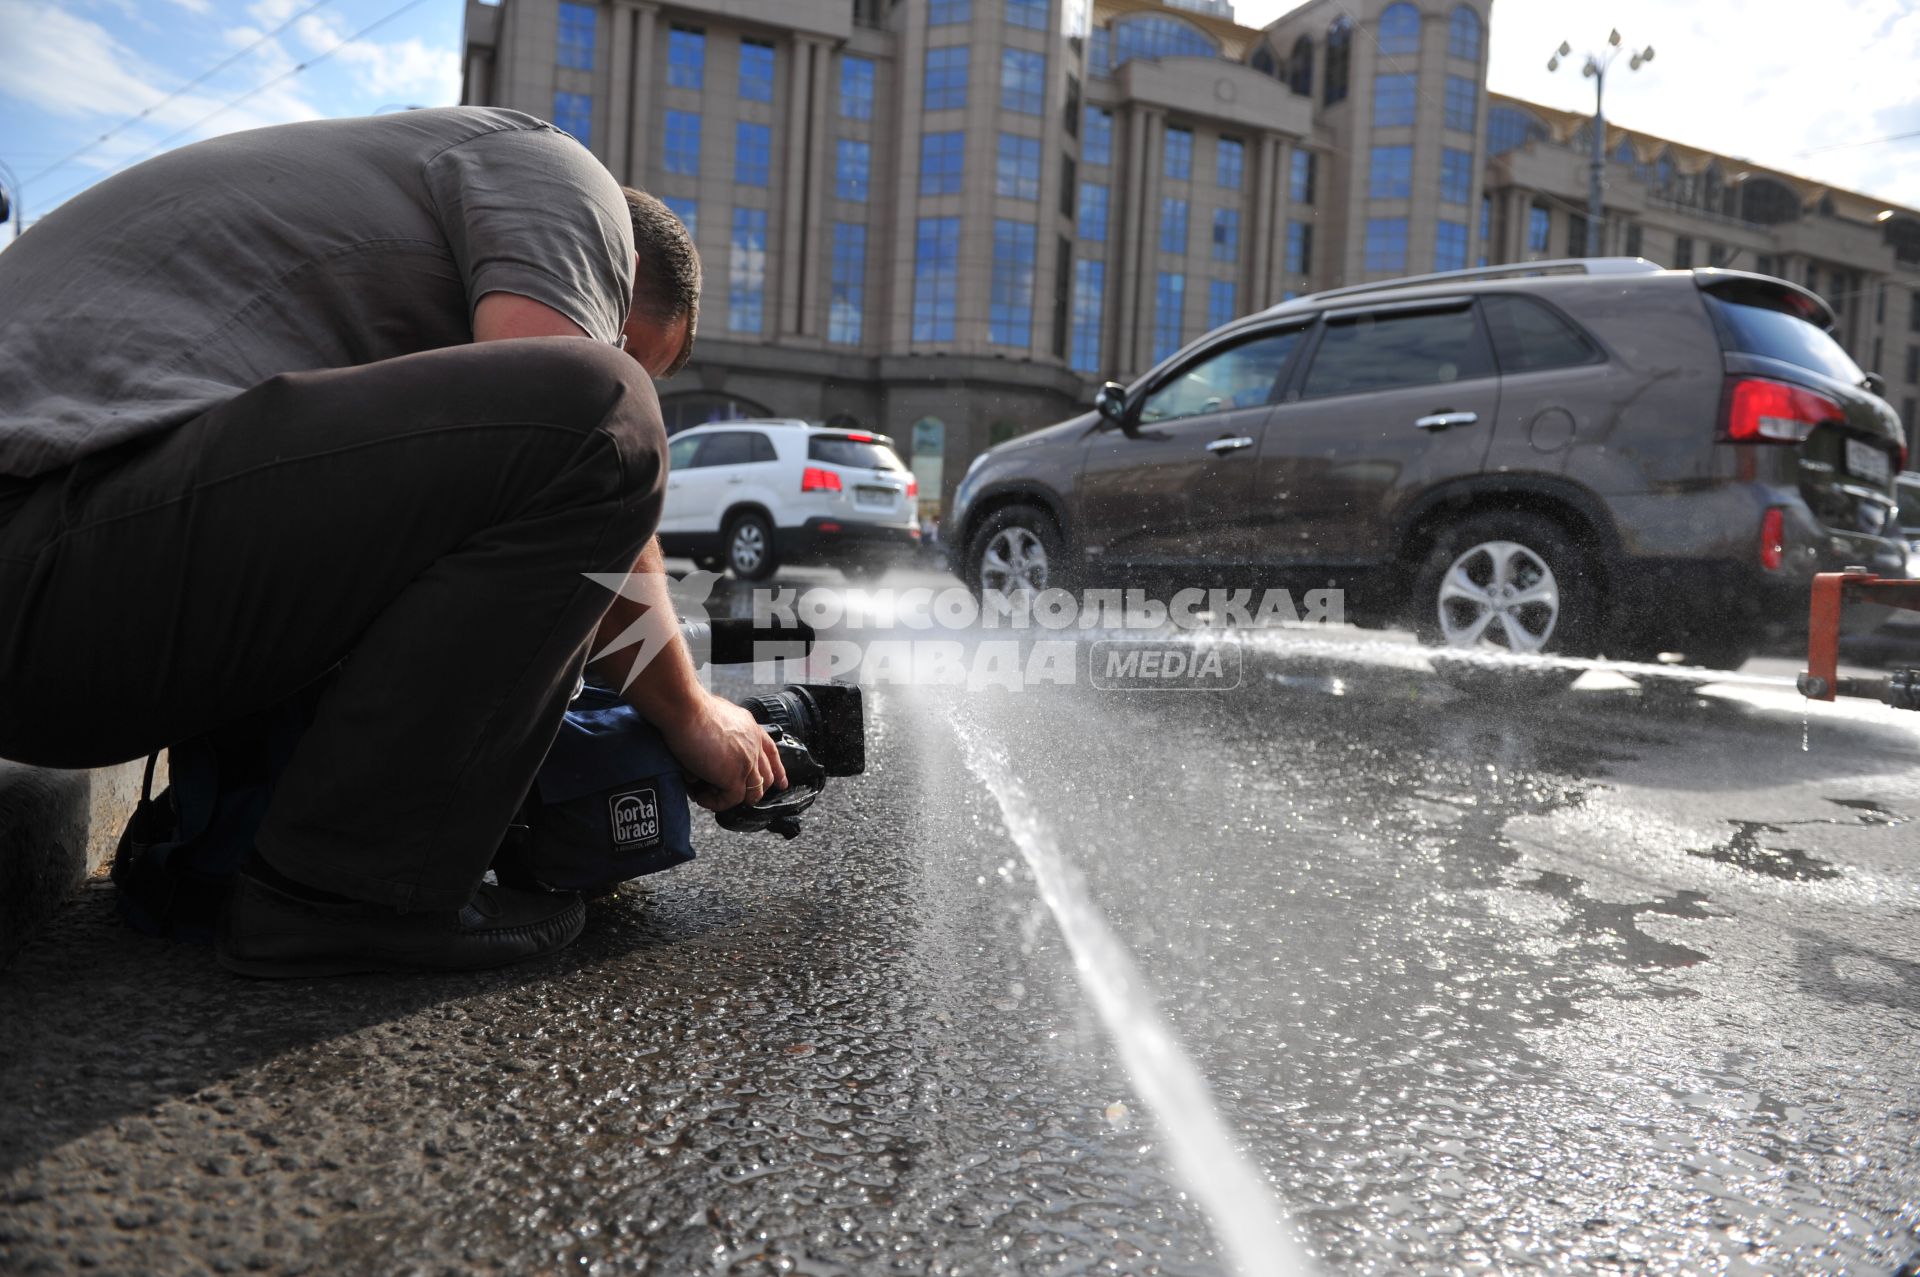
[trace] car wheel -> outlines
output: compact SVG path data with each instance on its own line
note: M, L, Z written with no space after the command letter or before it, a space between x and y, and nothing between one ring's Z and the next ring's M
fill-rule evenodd
M1049 516L1037 507L1013 504L994 511L988 515L970 541L967 563L967 583L976 595L992 589L1010 595L1026 592L1038 592L1065 584L1065 563L1062 541Z
M771 523L763 515L749 512L737 516L729 523L725 536L727 565L739 579L758 582L770 577L778 566Z
M1416 628L1423 640L1455 655L1437 655L1434 668L1452 683L1474 693L1521 696L1563 690L1579 676L1580 669L1515 666L1474 658L1491 654L1594 656L1603 610L1598 579L1584 553L1559 523L1529 511L1476 514L1441 532L1417 575L1414 596Z

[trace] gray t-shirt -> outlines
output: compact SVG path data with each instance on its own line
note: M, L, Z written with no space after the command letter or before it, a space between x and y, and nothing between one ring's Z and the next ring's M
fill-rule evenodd
M634 252L630 218L619 186L606 169L572 138L531 116L492 108L447 108L360 119L292 124L238 133L172 151L100 183L45 217L0 256L0 476L36 476L118 443L173 427L280 373L351 366L472 341L472 309L488 291L527 295L566 315L597 340L617 342L630 303Z

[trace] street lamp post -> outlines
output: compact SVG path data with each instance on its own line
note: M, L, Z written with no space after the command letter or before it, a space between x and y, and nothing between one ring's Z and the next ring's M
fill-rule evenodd
M1604 209L1603 193L1605 157L1604 85L1606 72L1621 51L1622 39L1618 29L1610 31L1606 49L1598 54L1588 53L1581 75L1594 79L1596 96L1592 130L1585 253L1587 257L1600 257ZM1631 55L1629 66L1635 71L1654 58L1654 48L1650 45ZM1548 71L1557 71L1562 59L1571 55L1571 44L1563 41L1548 62Z
M5 163L0 163L0 179L5 179L0 185L0 224L4 224L10 214L14 222L13 238L17 239L23 229L24 217L24 205L20 190L21 184L14 172Z

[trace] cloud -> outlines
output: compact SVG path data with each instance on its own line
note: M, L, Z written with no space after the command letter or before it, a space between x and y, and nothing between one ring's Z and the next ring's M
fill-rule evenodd
M460 56L452 49L436 48L417 38L388 42L366 39L347 41L348 27L336 17L316 13L303 16L294 26L295 33L310 53L319 54L339 46L331 58L351 69L359 86L371 96L428 105L441 105L458 102L461 80Z
M1920 7L1907 0L1832 0L1817 7L1798 0L1615 0L1604 15L1557 0L1496 0L1489 28L1489 88L1566 110L1593 111L1593 81L1580 77L1581 53L1602 46L1612 25L1630 47L1655 46L1656 61L1634 73L1622 61L1607 78L1608 118L1617 125L1920 207L1920 141L1863 146L1853 144L1920 128L1920 100L1912 68L1920 64ZM1296 0L1239 0L1237 20L1260 27L1297 7ZM1546 71L1547 56L1563 39L1573 44L1576 56L1556 74Z
M133 160L170 135L185 130L181 143L240 129L320 117L322 113L290 83L271 86L235 108L222 109L249 86L264 84L275 72L271 65L244 64L238 88L229 82L168 98L189 77L159 67L126 46L98 23L43 0L0 0L0 29L10 34L0 45L0 94L51 115L111 127L146 110L151 115L68 169L49 174L36 185L44 200L64 198L84 169L95 170Z

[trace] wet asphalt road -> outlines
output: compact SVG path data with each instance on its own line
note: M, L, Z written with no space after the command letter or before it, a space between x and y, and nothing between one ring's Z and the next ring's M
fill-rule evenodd
M1009 812L1085 875L1090 897L1138 962L1146 990L1210 1084L1229 1130L1291 1212L1321 1272L1893 1273L1920 1251L1920 717L1866 706L1815 711L1803 753L1801 702L1766 688L1649 697L1616 678L1516 711L1465 698L1410 661L1370 661L1363 641L1352 660L1261 655L1238 692L1186 695L879 688L870 703L869 775L831 790L797 843L703 831L699 860L596 905L581 943L547 963L485 975L256 984L225 976L204 952L148 942L113 925L110 892L92 889L0 977L0 1270L11 1272L1222 1273L1216 1237L1085 995L1009 829Z

